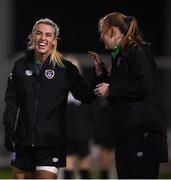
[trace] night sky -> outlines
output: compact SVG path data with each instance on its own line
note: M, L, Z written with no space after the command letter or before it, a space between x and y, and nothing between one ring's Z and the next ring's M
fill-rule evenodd
M68 0L15 0L15 42L15 46L14 51L21 51L25 49L27 38L27 36L31 31L34 24L38 19L47 17L53 20L59 25L60 29L60 33L59 35L60 39L58 48L62 52L70 52L87 53L88 50L95 50L99 52L105 52L103 44L99 40L99 36L97 27L99 18L111 12L118 11L123 13L127 15L131 15L136 17L138 21L140 30L141 30L145 40L152 43L152 52L156 55L163 55L163 50L164 24L163 26L165 16L166 0L159 1L135 0L86 0L88 1L80 0L81 1L75 0L72 1Z

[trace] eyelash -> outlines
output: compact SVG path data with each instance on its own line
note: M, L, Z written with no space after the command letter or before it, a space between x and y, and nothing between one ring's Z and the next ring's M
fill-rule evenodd
M43 33L37 32L36 31L36 35L41 35ZM52 37L52 35L50 34L45 35L48 37Z

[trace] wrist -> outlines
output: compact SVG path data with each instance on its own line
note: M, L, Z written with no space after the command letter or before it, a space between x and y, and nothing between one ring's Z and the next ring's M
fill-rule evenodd
M97 76L99 76L103 74L103 72L101 71L95 71Z

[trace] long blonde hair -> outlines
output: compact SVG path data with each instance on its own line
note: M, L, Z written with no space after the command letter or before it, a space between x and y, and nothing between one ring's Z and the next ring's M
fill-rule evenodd
M43 18L45 19L41 19L37 21L36 22L33 27L32 29L32 33L28 36L29 41L27 45L28 49L34 49L34 44L32 40L32 35L35 31L36 26L41 23L44 24L50 25L50 26L54 27L55 31L55 43L53 47L52 51L50 55L50 61L53 65L54 67L57 63L58 66L63 67L64 67L64 65L62 61L63 56L57 49L57 43L59 32L59 28L56 23L55 23L51 20L47 18Z

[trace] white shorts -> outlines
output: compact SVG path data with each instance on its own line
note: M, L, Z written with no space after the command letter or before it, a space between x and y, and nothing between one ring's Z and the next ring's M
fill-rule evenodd
M57 168L53 166L36 166L36 171L43 170L43 171L47 171L57 174L58 172L58 168Z

